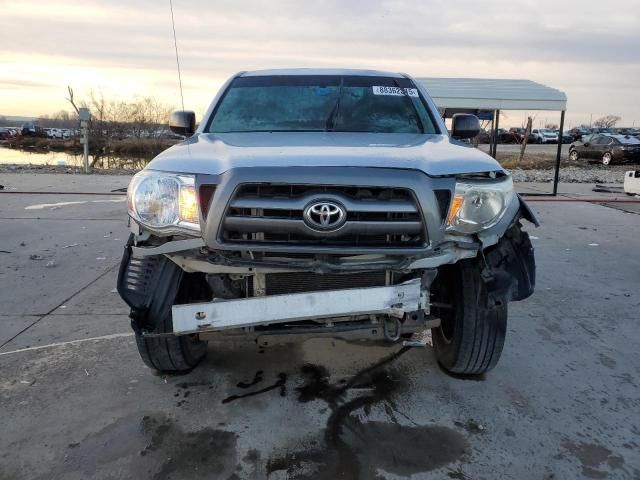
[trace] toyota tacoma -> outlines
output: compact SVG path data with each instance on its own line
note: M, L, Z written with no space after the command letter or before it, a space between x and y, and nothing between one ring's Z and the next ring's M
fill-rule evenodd
M170 129L187 138L159 155L132 179L127 191L130 234L119 271L118 291L131 309L130 318L141 357L148 367L161 371L184 371L193 368L206 354L208 341L249 340L261 347L322 336L414 346L432 345L438 362L447 372L478 375L496 366L505 342L508 302L529 298L535 287L535 266L532 246L521 220L538 225L535 217L513 188L512 176L491 157L458 141L478 135L479 120L471 114L453 115L450 133L425 88L408 75L375 71L296 69L242 72L227 80L196 129L195 113L187 110L172 113Z

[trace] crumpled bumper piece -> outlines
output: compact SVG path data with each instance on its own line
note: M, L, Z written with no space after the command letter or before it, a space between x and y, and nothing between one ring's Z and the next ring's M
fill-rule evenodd
M398 285L357 289L350 289L267 296L196 304L174 305L172 311L174 332L179 334L255 326L322 318L330 318L369 314L388 314L393 316L402 317L404 313L427 309L428 294L422 289L422 279L418 278Z

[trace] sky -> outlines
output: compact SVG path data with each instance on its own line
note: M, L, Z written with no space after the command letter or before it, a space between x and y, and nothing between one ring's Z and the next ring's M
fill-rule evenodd
M237 71L281 67L342 67L402 71L417 77L465 77L530 79L564 91L568 96L567 124L575 126L609 113L623 117L620 126L640 125L640 0L611 0L607 2L588 0L482 0L254 0L173 0L177 39L181 65L185 108L195 110L199 119L224 81ZM179 109L180 101L169 0L50 1L0 0L0 115L41 115L71 109L65 99L67 85L73 86L77 98L86 98L91 91L103 93L106 99L123 100L149 95ZM521 126L525 112L507 112L500 122L506 126ZM531 112L538 123L557 122L559 114L552 112Z

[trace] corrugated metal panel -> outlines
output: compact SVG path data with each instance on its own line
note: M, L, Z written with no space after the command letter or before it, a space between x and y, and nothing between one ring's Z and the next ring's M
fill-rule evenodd
M566 110L566 95L559 90L528 80L506 79L447 78L416 78L427 90L434 101L439 108L451 108L521 110Z

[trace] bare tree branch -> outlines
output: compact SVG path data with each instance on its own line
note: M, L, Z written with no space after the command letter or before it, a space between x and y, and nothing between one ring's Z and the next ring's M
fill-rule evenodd
M73 90L71 86L68 86L69 97L65 99L73 106L73 107L78 115L79 113L79 109L75 103L74 98L74 94Z
M611 128L615 126L617 122L621 120L621 116L611 115L607 115L600 118L596 119L593 123L595 127L604 128Z

